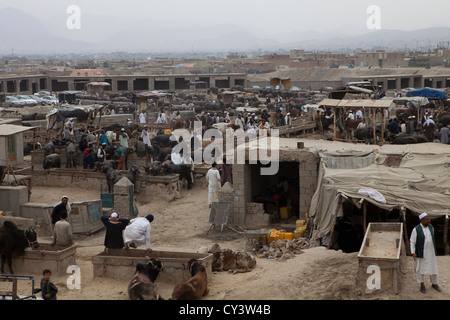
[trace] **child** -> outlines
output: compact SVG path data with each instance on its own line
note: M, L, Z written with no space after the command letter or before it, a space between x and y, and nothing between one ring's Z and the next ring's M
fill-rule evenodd
M45 300L57 300L56 297L58 290L54 284L50 281L51 273L50 269L45 269L43 272L43 277L41 281L41 289L36 289L35 293L42 291L42 298Z

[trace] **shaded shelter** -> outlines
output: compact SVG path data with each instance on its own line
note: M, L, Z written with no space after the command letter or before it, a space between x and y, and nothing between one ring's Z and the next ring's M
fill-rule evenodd
M320 160L317 187L311 202L310 215L312 225L310 237L311 242L320 242L328 235L329 245L333 240L333 235L336 219L343 216L343 203L347 202L364 211L363 216L363 227L367 228L368 204L375 210L381 209L387 212L398 211L406 228L405 211L417 216L423 212L427 212L433 219L444 218L443 235L439 237L447 255L448 251L447 237L449 208L448 203L450 186L449 171L450 158L448 146L437 146L435 153L363 153L319 152ZM410 241L405 236L405 242Z
M384 143L384 122L386 111L395 107L393 100L381 100L363 99L349 100L345 99L341 100L337 99L324 99L318 104L325 108L329 108L333 110L334 120L334 138L337 139L337 129L344 131L345 123L345 116L348 111L361 109L368 124L375 128L376 128L376 121L377 115L382 114L379 117L381 121L381 143ZM374 144L376 143L376 139L374 139Z

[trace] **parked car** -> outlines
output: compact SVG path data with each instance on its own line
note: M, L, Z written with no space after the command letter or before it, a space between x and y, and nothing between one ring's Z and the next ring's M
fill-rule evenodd
M5 101L6 105L13 107L21 107L25 105L25 102L15 97L11 96L7 96Z
M25 95L19 95L15 97L18 97L16 98L24 102L25 105L32 106L37 105L37 102L29 97Z
M45 102L47 104L58 104L59 102L57 98L52 96L43 96L42 98Z
M46 103L46 101L39 96L33 95L32 95L27 96L31 99L34 99L32 100L36 101L37 104L45 105Z
M321 92L328 92L333 91L333 87L325 86L323 87L322 87L318 90Z
M51 94L51 92L45 91L40 91L36 93L33 94L36 96L42 97L45 96L50 96Z

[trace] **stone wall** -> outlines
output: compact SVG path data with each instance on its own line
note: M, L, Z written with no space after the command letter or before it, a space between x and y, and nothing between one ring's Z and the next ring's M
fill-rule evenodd
M141 168L146 166L146 158L138 158L136 154L134 153L128 155L127 164L127 168L130 169L134 164ZM38 150L36 150L33 156L33 165L34 169L43 169L43 162L45 157L43 148ZM61 159L61 168L66 168L66 162L67 164L66 158L65 147L55 146L55 153L59 154ZM77 150L76 163L76 169L83 169L83 155L80 150Z
M33 186L46 186L51 187L57 185L70 185L77 188L82 188L97 191L100 198L100 191L103 193L109 193L106 178L106 174L82 169L75 170L69 169L54 169L50 170L34 170L32 174ZM146 203L155 197L166 197L165 199L170 201L177 197L176 193L180 193L179 175L175 174L166 176L151 176L141 172L137 179L135 188L138 200ZM122 176L126 175L126 172L122 172Z

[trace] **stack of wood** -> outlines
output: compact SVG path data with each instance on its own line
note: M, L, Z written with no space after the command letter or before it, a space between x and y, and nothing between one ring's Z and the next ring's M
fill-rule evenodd
M296 255L303 253L302 249L305 249L309 247L309 244L305 238L299 238L292 240L286 239L282 239L272 242L268 245L264 245L261 249L256 252L257 257L261 258L276 259L283 261L292 258Z

